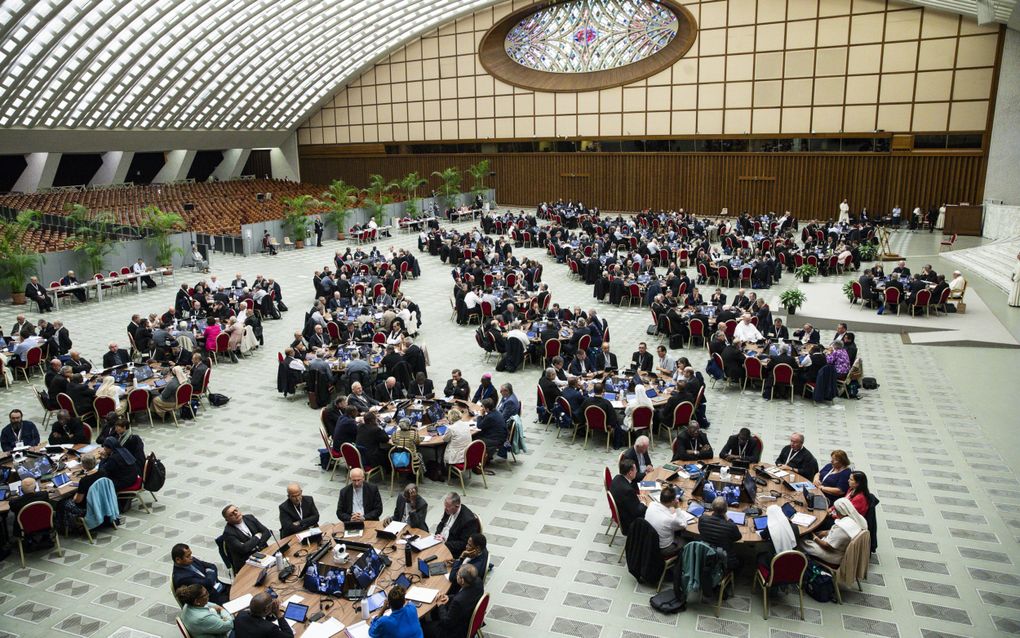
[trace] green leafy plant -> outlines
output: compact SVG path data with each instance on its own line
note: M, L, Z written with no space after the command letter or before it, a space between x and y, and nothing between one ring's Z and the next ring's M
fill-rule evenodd
M792 288L784 291L779 295L780 303L790 311L792 312L804 304L806 300L806 294L802 291L796 288Z
M398 183L391 181L386 181L380 174L371 174L369 177L369 184L364 190L366 196L365 203L366 207L372 212L372 215L378 225L382 225L385 206L393 201L392 197L388 193L398 188Z
M485 184L485 179L489 174L491 170L491 162L487 159L478 162L477 164L469 166L466 171L473 179L472 193L480 193L486 189Z
M346 232L346 222L350 209L357 205L359 189L340 180L334 180L330 185L328 190L322 193L320 203L328 208L324 217L327 222L336 225L338 238Z
M843 294L847 297L848 301L853 302L855 298L853 288L854 280L847 280L842 287Z
M73 225L73 230L69 238L75 249L82 253L89 272L97 273L102 271L106 255L113 251L115 244L117 240L113 232L115 221L113 214L107 211L93 212L81 204L70 204L68 219Z
M861 262L862 261L869 261L874 259L878 251L878 246L873 243L862 243L858 249Z
M26 239L28 232L38 228L42 215L36 210L23 210L18 213L14 220L6 221L0 228L0 284L11 291L12 301L17 305L26 303L23 289L29 278L45 260L44 256L32 249Z
M284 216L282 224L294 241L297 248L302 248L311 222L308 216L312 208L319 203L312 195L305 194L281 200L284 206Z
M450 206L452 198L461 192L462 175L458 168L454 167L450 167L440 171L434 171L431 175L439 178L442 182L437 190L444 199L445 205Z
M416 172L411 172L399 181L399 188L405 194L406 200L405 210L408 215L413 218L417 218L419 212L418 205L418 189L426 185L428 182Z
M153 204L143 209L141 227L148 232L147 240L156 248L158 265L163 266L172 266L173 255L183 255L184 251L178 246L173 245L169 237L175 232L185 230L186 222L180 214L173 212L166 212Z
M803 278L806 283L809 278L818 274L818 269L814 265L806 263L795 269L795 275Z

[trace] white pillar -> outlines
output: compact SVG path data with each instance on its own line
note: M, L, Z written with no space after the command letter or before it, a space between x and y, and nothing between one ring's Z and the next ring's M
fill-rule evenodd
M281 146L270 150L272 177L276 179L286 179L298 182L300 181L300 173L298 155L297 135L296 131L291 133Z
M32 153L24 155L27 165L19 177L12 190L17 192L34 193L41 189L52 187L62 153Z
M212 177L222 181L238 178L246 163L250 154L250 149L228 149L223 152L223 158L212 173Z
M174 150L167 153L164 165L152 181L154 183L167 183L182 180L186 178L197 152L194 150Z
M125 182L129 168L134 156L134 151L111 151L103 154L102 157L103 163L89 183L90 186L120 184Z

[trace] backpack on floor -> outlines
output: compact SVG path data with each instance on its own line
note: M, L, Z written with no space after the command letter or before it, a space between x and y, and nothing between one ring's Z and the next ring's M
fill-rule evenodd
M646 334L649 335L655 335L658 333L658 329L656 325L654 324L649 324L646 329Z
M164 486L166 478L166 470L164 465L161 460L156 457L155 453L150 453L145 461L148 466L148 470L143 485L146 490L154 493L159 491Z
M875 390L879 388L879 385L877 381L874 377L863 377L861 380L861 385L864 389L869 390Z
M678 334L669 336L669 341L668 345L669 349L679 349L683 348L684 342L682 335Z
M672 614L679 613L684 607L685 601L677 597L673 589L671 589L656 594L650 598L649 603L651 607L663 614Z
M210 405L216 407L220 407L227 404L229 402L230 398L225 395L217 393L209 393L208 398Z
M802 585L807 593L815 600L819 602L831 602L836 600L835 593L835 585L831 574L820 567L815 561L811 560L804 574L802 581Z

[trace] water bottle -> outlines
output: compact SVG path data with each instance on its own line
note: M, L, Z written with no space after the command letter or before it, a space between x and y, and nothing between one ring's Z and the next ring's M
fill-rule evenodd
M405 566L410 568L412 564L412 552L410 543L409 542L405 544L404 550Z

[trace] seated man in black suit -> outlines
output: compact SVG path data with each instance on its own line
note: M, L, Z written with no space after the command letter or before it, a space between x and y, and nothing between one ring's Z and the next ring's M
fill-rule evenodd
M638 351L632 354L632 367L644 372L651 372L653 363L653 355L647 351L647 344L644 342L640 342L638 346Z
M476 438L485 442L487 458L491 459L494 454L499 450L507 439L508 433L506 421L501 413L496 410L496 405L493 399L487 398L481 401L483 414L479 419L477 425L479 431Z
M280 528L280 538L317 526L319 521L319 513L311 496L304 496L301 487L298 483L292 483L287 486L287 499L279 505Z
M704 432L702 432L698 423L693 419L686 428L678 433L674 447L673 461L690 461L714 458L714 452Z
M799 340L803 343L818 344L820 343L820 333L812 328L814 327L809 323L805 323L802 330L798 330L793 333L794 338Z
M27 298L37 303L39 308L40 312L47 312L53 310L53 303L47 294L46 289L39 282L37 277L32 276L29 283L25 287L24 293Z
M905 260L900 260L897 265L892 271L891 275L895 277L904 278L909 278L911 275L911 271L906 265Z
M804 447L804 435L796 432L790 435L789 445L783 447L776 459L775 464L784 470L794 472L811 481L819 470L818 462L810 451Z
M70 397L78 414L87 419L93 412L93 402L96 397L96 392L92 387L83 383L83 376L80 374L73 374L70 379L67 389L67 393Z
M294 633L285 617L278 598L274 598L268 592L262 592L255 595L251 600L248 608L238 613L235 619L233 635L239 637L243 636L253 638L292 638Z
M729 570L738 570L740 562L734 549L734 544L741 539L741 532L734 522L727 518L728 505L724 497L719 496L711 502L711 510L707 510L699 519L699 529L701 540L714 547L720 548L726 551Z
M73 270L66 273L68 274L59 281L62 286L71 286L78 285L79 282ZM87 298L87 291L83 288L76 288L71 291L80 302L85 302Z
M190 547L182 543L178 543L171 549L171 557L174 565L172 573L172 581L174 589L185 585L196 584L204 586L208 593L211 603L222 604L230 599L230 584L218 580L218 570L215 564L206 562L193 557Z
M375 399L383 404L395 402L406 398L406 393L402 384L396 380L394 376L389 376L384 380L380 380L375 387Z
M422 623L423 635L427 638L444 638L448 636L460 636L469 634L471 618L477 604L484 594L481 576L473 565L465 564L457 571L455 583L458 589L451 599L448 595L440 594L437 599L438 606L435 608L433 620Z
M762 451L759 439L752 436L750 430L745 427L740 429L738 433L730 436L720 453L720 458L733 462L747 464L756 463L760 462Z
M642 435L637 438L633 446L626 449L622 455L622 459L628 459L634 462L637 468L637 473L635 481L641 481L645 475L655 469L652 464L648 450L650 442L647 436Z
M104 354L102 359L104 368L111 368L116 366L125 365L131 360L128 351L120 350L117 342L110 342L108 348L108 352Z
M444 396L450 397L466 401L471 397L469 383L463 378L460 369L454 369L451 373L451 377L446 384L444 391Z
M618 370L617 354L610 352L610 342L602 342L600 349L596 354L594 366L596 371L601 371Z
M338 503L336 512L339 520L345 523L356 522L363 522L367 520L379 521L383 511L382 499L378 488L366 481L364 471L359 468L350 470L350 483L339 491Z
M461 503L460 494L451 491L443 500L444 513L436 529L436 538L444 542L451 554L458 557L465 550L469 537L480 530L480 525L476 515L466 506Z
M426 399L435 399L434 383L426 377L426 373L422 372L416 373L414 382L408 390L408 396L413 397L418 397Z
M789 340L789 329L783 324L783 320L780 318L776 318L772 326L766 329L764 333L767 338L776 340L780 339Z
M585 420L584 411L590 406L600 407L606 415L606 427L612 432L614 449L618 449L624 446L624 441L626 441L626 433L621 427L619 416L616 411L608 400L604 398L604 385L601 383L595 383L592 389L594 394L588 397L582 405L579 418L583 423Z
M624 458L619 463L619 473L611 480L610 491L618 510L621 532L626 536L629 532L633 521L645 516L646 506L638 499L637 478L637 466L633 460Z
M271 532L252 515L243 515L239 508L232 504L225 507L221 513L227 523L222 534L225 552L230 561L233 572L237 574L253 553L267 547L271 539Z
M370 396L365 392L361 382L355 381L351 386L351 392L348 396L348 405L352 406L358 409L359 413L364 413L374 406L379 405L379 401Z

